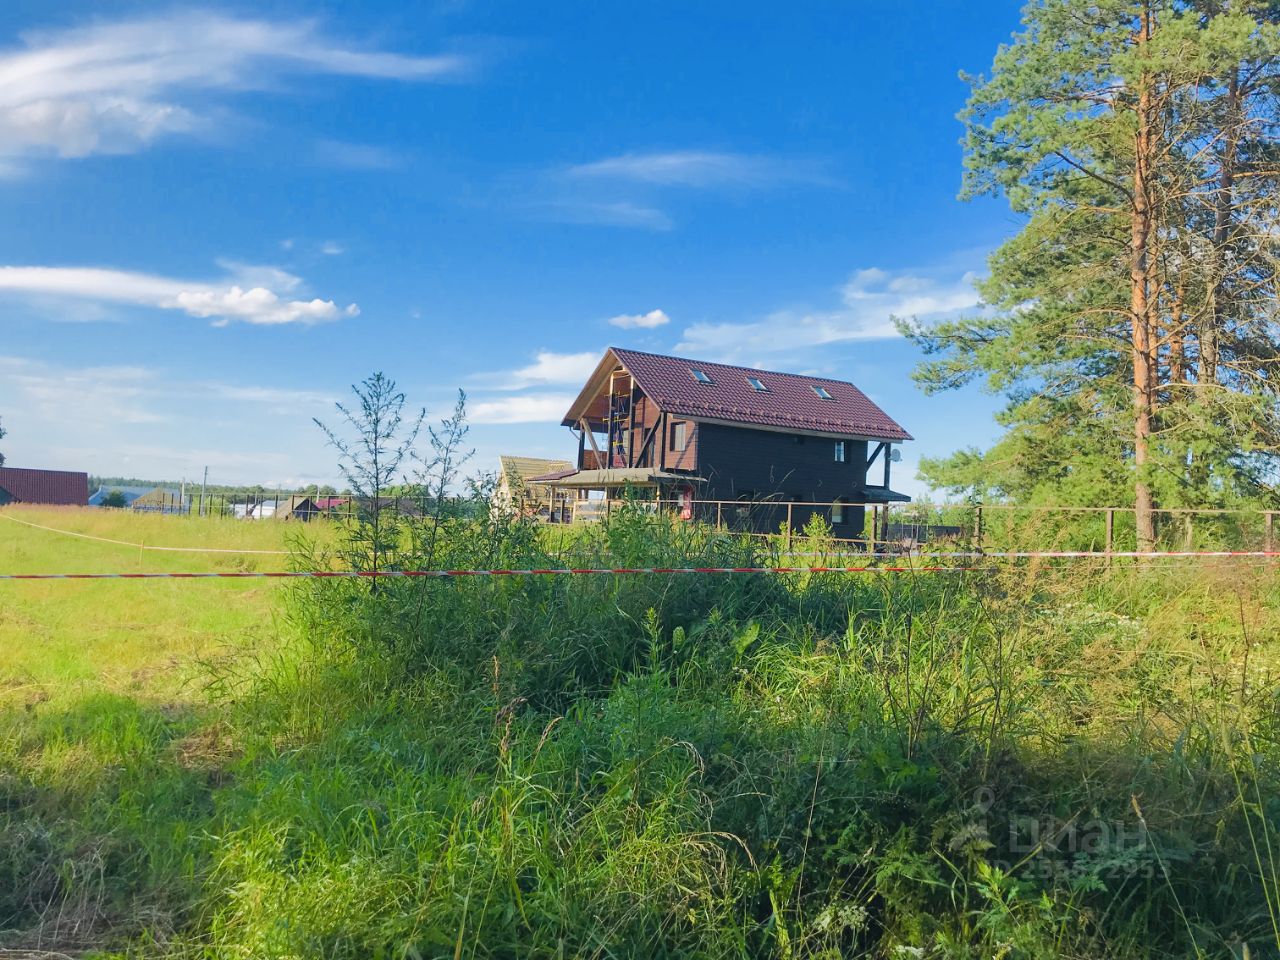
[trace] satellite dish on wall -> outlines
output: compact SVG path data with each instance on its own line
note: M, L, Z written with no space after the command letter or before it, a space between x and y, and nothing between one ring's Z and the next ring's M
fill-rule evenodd
M901 452L898 448L893 448L890 457L891 462L895 463L900 462L902 458Z

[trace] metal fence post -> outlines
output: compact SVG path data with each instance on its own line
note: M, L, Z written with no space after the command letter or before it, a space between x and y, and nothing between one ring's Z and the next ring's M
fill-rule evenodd
M982 551L983 539L983 518L982 505L979 503L975 505L975 544L978 551Z
M1107 508L1105 519L1105 552L1107 555L1107 564L1110 566L1113 551L1114 541L1114 508Z
M723 530L722 501L716 500L716 526L717 530Z
M793 505L789 501L786 506L786 517L785 546L788 553L792 550L792 537Z
M1273 552L1273 514L1270 510L1265 513L1265 551L1269 553Z

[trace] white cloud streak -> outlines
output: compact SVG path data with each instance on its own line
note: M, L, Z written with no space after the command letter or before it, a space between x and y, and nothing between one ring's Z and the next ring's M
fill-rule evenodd
M209 107L210 96L276 86L289 75L333 75L404 81L439 81L459 77L473 66L468 58L459 55L415 56L360 48L348 41L325 37L312 20L278 21L235 17L211 12L181 12L165 15L24 35L22 47L0 52L0 170L15 171L13 160L33 156L79 157L137 152L165 135L189 134L208 128L216 111Z
M543 219L561 223L624 227L660 231L670 230L674 225L670 217L660 209L627 201L596 201L577 199L562 199L529 204L529 209Z
M357 304L340 307L332 300L286 298L301 289L302 279L277 268L223 263L233 275L219 283L188 281L142 273L93 267L0 266L0 293L119 304L178 311L193 317L209 319L219 326L235 321L256 325L316 324L359 315Z
M468 419L475 424L499 424L536 423L555 424L559 422L573 401L575 395L555 393L538 393L468 402Z
M645 328L655 328L670 323L670 317L660 309L656 309L643 314L626 314L613 317L607 321L610 325L624 329Z
M663 152L628 153L570 167L567 172L570 177L629 181L649 184L700 188L729 186L757 188L787 182L830 183L814 162L728 152L697 150L676 150Z
M790 310L777 311L755 322L742 323L695 324L686 329L676 351L740 362L756 362L755 358L782 354L835 343L898 337L892 318L942 319L979 305L980 299L974 288L975 274L967 272L957 278L941 279L935 275L908 272L892 273L875 267L856 271L841 289L842 305L837 309L814 312Z
M563 354L541 349L536 355L533 363L508 372L482 375L483 379L493 381L498 388L513 390L552 384L581 384L590 376L603 355L603 351Z

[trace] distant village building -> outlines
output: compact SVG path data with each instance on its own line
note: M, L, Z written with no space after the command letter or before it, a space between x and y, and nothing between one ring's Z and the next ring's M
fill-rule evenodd
M155 487L132 500L129 506L131 510L138 512L167 514L183 514L189 512L190 501L181 490L171 488Z
M890 469L897 456L894 445L912 439L910 434L852 383L829 378L767 371L610 347L561 422L574 431L578 444L577 466L567 475L544 474L531 479L560 491L590 491L610 499L628 488L676 503L689 518L705 501L733 501L727 517L722 502L714 512L742 527L775 530L788 516L796 529L817 513L827 518L839 534L861 535L864 525L864 506L909 501L909 497L890 489Z
M100 485L98 489L91 494L88 499L88 506L99 507L113 505L109 501L118 501L115 505L129 508L135 501L156 489L150 486L116 485Z
M571 461L518 456L499 456L500 467L494 497L494 506L500 509L514 509L534 515L550 517L557 513L565 495L555 499L551 485L532 478L548 475L567 475L575 472Z
M292 495L281 500L275 512L276 519L308 521L323 514L323 512L312 497L307 495Z
M13 503L78 506L86 506L89 498L88 473L8 467L0 467L0 506Z

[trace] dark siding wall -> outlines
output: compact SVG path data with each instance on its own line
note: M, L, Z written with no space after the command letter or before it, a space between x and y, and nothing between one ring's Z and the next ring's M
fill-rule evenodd
M841 498L854 501L866 475L867 441L846 439L846 463L834 461L834 439L806 436L798 443L796 435L703 423L698 425L698 473L708 481L699 492L700 499L735 500L749 492L756 500L769 499L809 502L829 502ZM861 510L845 510L845 524L836 531L860 536L864 517ZM775 530L785 513L779 510L756 510L754 525ZM797 507L792 510L793 526L803 526L814 511ZM827 509L819 511L830 518Z

